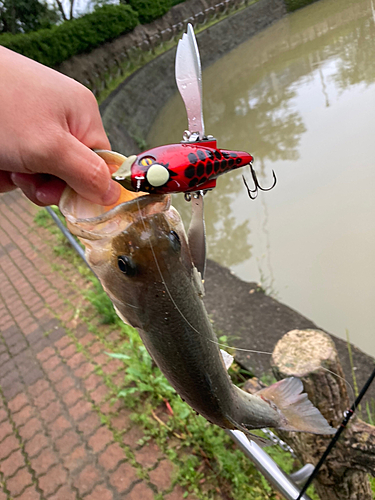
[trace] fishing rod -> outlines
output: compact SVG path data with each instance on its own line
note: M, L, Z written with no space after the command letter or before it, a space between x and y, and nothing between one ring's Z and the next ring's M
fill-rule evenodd
M339 427L336 433L327 447L321 458L308 479L304 485L296 500L302 500L304 494L316 476L333 448L355 412L365 394L373 381L375 377L375 368L349 410L344 413L344 418Z

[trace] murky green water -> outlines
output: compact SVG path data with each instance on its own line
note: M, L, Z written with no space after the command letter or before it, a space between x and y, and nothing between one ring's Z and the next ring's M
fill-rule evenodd
M255 202L249 199L241 178L242 170L219 178L217 189L206 196L206 213L209 257L230 268L242 279L261 282L266 289L280 300L313 320L321 327L341 337L349 330L351 341L370 354L375 355L375 12L375 4L370 0L322 0L285 18L223 57L203 73L204 112L206 131L217 138L219 147L249 151L255 158L254 166L263 185L270 184L272 168L277 173L278 185L270 192L261 194ZM181 99L177 93L161 113L147 141L152 146L179 140L188 123ZM187 220L190 208L181 196L174 203Z

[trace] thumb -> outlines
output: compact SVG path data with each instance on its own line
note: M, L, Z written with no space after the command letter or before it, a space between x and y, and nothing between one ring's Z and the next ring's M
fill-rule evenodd
M115 203L118 199L120 195L120 188L119 184L112 180L110 171L108 166L103 159L73 136L69 134L64 151L48 172L62 179L75 191L80 195L91 202L103 205L110 205Z

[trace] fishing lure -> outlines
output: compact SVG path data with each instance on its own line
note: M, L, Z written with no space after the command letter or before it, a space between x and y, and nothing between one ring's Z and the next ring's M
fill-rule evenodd
M175 74L178 88L186 108L188 119L188 130L184 132L182 143L165 145L150 149L138 155L133 155L127 158L120 167L111 177L128 190L135 192L146 192L152 194L187 193L211 190L215 187L217 178L227 172L244 166L249 165L255 188L251 190L243 178L249 195L253 200L258 193L258 189L267 190L272 189L276 183L275 173L273 185L267 189L260 186L252 166L253 156L247 152L218 149L216 139L210 135L206 136L203 119L202 104L202 87L201 66L199 52L192 25L188 24L187 31L179 42L176 55ZM109 156L107 151L98 150L97 153L105 159Z

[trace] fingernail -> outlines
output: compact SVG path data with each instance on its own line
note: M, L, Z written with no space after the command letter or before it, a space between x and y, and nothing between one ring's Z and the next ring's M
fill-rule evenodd
M107 191L103 197L102 198L104 205L111 205L116 203L120 196L121 192L121 190L120 185L116 182L112 180L110 180L109 187Z

